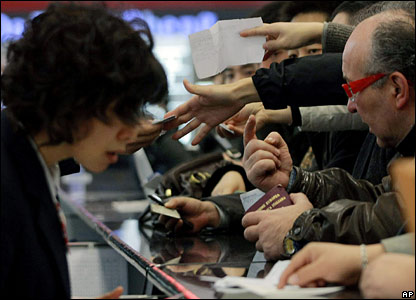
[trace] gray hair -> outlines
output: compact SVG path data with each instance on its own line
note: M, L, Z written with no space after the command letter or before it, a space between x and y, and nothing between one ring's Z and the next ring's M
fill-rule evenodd
M414 69L415 67L415 28L414 21L409 20L406 16L402 16L388 17L376 27L372 35L372 47L369 58L364 66L364 74L369 75L380 73L390 74L395 71L402 73L408 80L414 83L415 75ZM386 76L375 83L373 87L380 87L386 82L388 77Z
M409 18L415 20L415 1L381 1L374 4L364 8L358 11L351 19L351 24L355 26L364 20L374 15L378 14L382 12L389 11L395 12L400 11L399 13L405 15Z

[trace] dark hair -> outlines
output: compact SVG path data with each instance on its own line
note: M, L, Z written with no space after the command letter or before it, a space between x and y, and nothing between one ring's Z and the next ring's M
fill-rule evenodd
M342 13L346 13L349 17L349 23L350 25L352 16L362 9L368 7L373 4L380 1L343 1L340 5L336 7L334 11L332 13L329 19L331 21L334 19L337 14Z
M285 14L284 13L285 6L292 1L273 1L263 6L251 14L250 15L251 18L256 17L261 17L264 23L287 22L289 22L291 18Z
M323 13L327 14L327 21L333 10L343 1L290 1L286 7L285 6L284 12L290 19L294 18L298 14L318 12L319 13Z
M94 117L108 124L109 120L107 111L110 106L124 124L133 124L144 115L143 106L144 102L157 103L167 94L167 81L165 72L152 53L153 43L152 36L146 23L138 19L133 22L141 28L135 30L130 24L111 14L104 7L84 6L72 3L52 3L46 11L35 18L26 22L23 37L19 40L10 44L7 55L8 63L2 76L1 91L4 105L8 114L15 123L20 123L27 132L33 135L45 129L50 139L48 144L58 144L62 142L73 143L73 134L81 123Z

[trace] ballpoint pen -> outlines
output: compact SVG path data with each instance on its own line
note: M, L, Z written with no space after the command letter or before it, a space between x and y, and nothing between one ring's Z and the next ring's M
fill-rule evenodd
M163 200L156 194L149 194L148 197L152 200L158 204L162 206L166 206L163 204L165 204ZM193 224L185 219L183 218L181 218L183 222L184 226L185 226L190 230L194 229L193 228Z
M156 194L149 194L148 197L152 200L158 204L162 206L164 206L164 201Z

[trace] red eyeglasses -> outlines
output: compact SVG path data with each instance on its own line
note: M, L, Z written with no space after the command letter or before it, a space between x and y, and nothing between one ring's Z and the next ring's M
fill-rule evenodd
M351 83L341 84L344 89L351 102L354 102L357 95L366 88L378 80L386 76L386 74L380 73L378 74L372 75L368 77L354 81L350 82Z

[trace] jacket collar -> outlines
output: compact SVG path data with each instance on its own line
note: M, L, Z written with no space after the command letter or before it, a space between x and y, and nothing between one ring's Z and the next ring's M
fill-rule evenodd
M23 193L38 203L37 219L40 230L58 268L62 282L62 286L66 289L66 295L70 297L69 275L66 257L66 247L64 242L60 223L55 206L54 206L43 169L36 153L29 141L27 136L21 129L15 130L7 114L7 108L1 112L1 128L2 142L6 141L6 147L9 153L9 157L13 160L13 164L16 167L21 179Z

